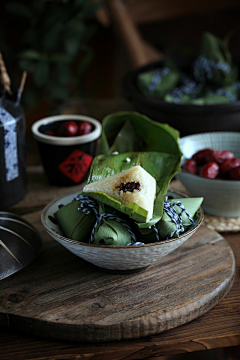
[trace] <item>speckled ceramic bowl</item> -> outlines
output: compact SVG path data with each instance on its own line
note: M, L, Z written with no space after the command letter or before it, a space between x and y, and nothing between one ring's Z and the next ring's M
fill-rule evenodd
M190 194L195 197L203 197L204 199L202 206L204 212L217 216L232 217L236 217L240 216L240 181L230 180L226 180L210 179L191 174L183 170L176 177L180 180ZM228 150L233 151L236 157L240 157L240 132L212 132L210 133L205 133L192 135L180 138L180 147L183 154L182 164L187 159L191 158L192 155L198 151L207 148L211 148L215 150Z
M59 226L52 221L54 214L59 208L59 206L68 204L81 191L75 192L59 197L48 204L43 210L41 216L42 223L48 233L57 241L74 254L91 263L107 271L116 272L123 271L121 272L137 271L145 268L154 262L165 256L177 248L186 241L189 237L193 235L200 226L203 219L203 214L202 209L199 213L194 225L191 226L188 231L179 237L160 242L137 246L108 246L92 245L65 238ZM186 196L169 190L168 195L174 198L181 198Z

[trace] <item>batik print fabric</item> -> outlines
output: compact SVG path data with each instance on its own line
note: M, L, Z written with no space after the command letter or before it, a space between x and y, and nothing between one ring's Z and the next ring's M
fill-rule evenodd
M17 144L17 128L16 119L8 112L4 109L0 107L0 120L3 126L4 130L4 152L5 166L6 180L7 182L11 181L15 179L19 176L18 157Z

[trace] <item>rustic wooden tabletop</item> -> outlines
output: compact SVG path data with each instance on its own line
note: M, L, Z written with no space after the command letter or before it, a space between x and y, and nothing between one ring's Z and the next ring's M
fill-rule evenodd
M224 237L232 248L236 262L236 269L235 280L231 289L227 295L215 306L205 314L194 320L188 323L162 333L145 338L116 342L88 343L88 344L73 342L48 339L27 335L4 328L0 328L0 359L72 359L83 358L106 359L145 359L162 355L173 354L240 345L240 313L239 308L240 286L239 265L240 267L240 238L239 233L225 233ZM28 193L25 199L18 204L12 207L11 211L21 215L31 221L31 217L35 219L36 212L40 217L40 211L50 200L66 192L66 188L56 188L49 185L46 178L41 165L28 168Z

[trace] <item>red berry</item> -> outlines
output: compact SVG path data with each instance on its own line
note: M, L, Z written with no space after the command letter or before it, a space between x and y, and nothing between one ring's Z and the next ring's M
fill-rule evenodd
M216 151L212 150L210 154L210 161L216 162L220 164L224 162L226 160L233 159L234 157L234 153L228 150L222 150L224 151L218 150Z
M231 170L230 171L229 173L230 179L236 180L240 180L240 166L239 166L237 167L236 167Z
M75 121L66 121L60 126L57 132L57 135L60 136L67 137L71 137L76 135L78 131L78 126Z
M192 159L196 161L197 165L202 165L206 164L209 160L209 156L212 150L207 148L208 149L204 149L197 152L192 156Z
M47 130L45 133L45 135L52 136L56 136L56 133L51 130Z
M81 121L78 126L78 135L84 135L90 133L92 129L92 126L89 122L85 121Z
M215 162L209 162L200 169L199 174L200 176L208 178L214 179L218 176L219 172L219 165Z
M183 169L191 173L196 175L197 173L197 165L196 161L192 159L188 159L188 161L187 159L183 166Z
M220 170L224 173L228 172L232 169L237 167L240 166L240 158L232 158L234 159L229 159L224 161L220 166Z

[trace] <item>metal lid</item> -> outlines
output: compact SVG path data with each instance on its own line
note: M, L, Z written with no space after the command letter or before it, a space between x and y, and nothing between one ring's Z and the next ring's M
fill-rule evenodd
M19 271L25 267L34 260L40 251L42 247L42 241L41 236L37 230L29 223L24 219L17 215L7 212L0 212L0 280L1 280Z

